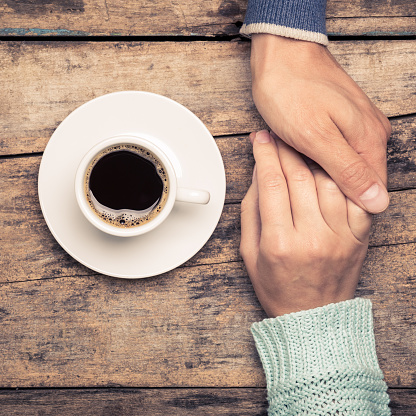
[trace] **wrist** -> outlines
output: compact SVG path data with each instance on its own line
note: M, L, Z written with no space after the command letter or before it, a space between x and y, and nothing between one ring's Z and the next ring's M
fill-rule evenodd
M251 52L251 61L252 71L271 65L276 70L276 65L287 64L303 61L305 62L312 61L316 61L320 55L326 53L326 47L321 44L313 42L289 38L272 34L262 33L252 35Z

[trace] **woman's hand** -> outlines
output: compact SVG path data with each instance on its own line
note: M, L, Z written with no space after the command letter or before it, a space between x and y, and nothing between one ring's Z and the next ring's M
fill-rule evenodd
M388 206L389 200L386 188L387 175L386 160L386 144L391 132L390 122L340 66L326 47L316 43L296 40L268 34L256 34L252 36L251 58L253 98L260 113L271 129L285 142L320 165L333 179L345 195L368 212L375 213L381 212Z
M319 166L309 167L300 154L276 137L272 137L266 130L251 136L256 164L253 176L253 182L242 202L241 211L241 242L240 251L260 303L270 317L317 307L336 302L353 298L368 245L371 216L344 196L333 180Z

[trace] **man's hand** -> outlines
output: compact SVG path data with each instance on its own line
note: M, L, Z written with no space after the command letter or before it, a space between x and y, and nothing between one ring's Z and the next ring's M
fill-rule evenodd
M313 308L353 298L367 249L371 217L368 213L347 199L330 177L319 167L310 168L296 151L279 139L274 140L267 131L261 131L254 137L253 150L256 164L253 182L242 203L241 222L241 242L240 251L258 298L266 313L271 317Z
M253 98L260 113L271 129L285 142L320 165L329 174L346 196L370 213L377 213L386 209L389 202L386 186L387 179L386 160L386 144L391 132L390 124L388 120L340 66L325 47L315 43L290 39L268 34L257 34L252 36L252 52L251 61L253 84Z

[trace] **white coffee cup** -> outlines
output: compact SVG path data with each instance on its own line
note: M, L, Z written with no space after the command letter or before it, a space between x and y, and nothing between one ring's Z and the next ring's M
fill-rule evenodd
M78 167L75 180L75 191L78 204L82 212L89 222L101 231L115 236L126 237L137 236L149 232L161 224L169 215L176 201L200 204L207 204L210 199L210 195L208 191L203 190L178 187L177 180L177 176L171 160L167 155L166 149L162 150L160 146L150 140L128 134L113 137L104 140L91 148L83 158ZM116 152L115 148L119 146L123 147L125 145L135 146L139 148L147 150L156 157L164 168L164 173L167 178L167 196L164 196L164 203L158 212L152 211L151 216L143 217L145 219L140 224L127 227L116 225L116 220L108 221L101 215L97 211L96 207L91 205L91 194L89 188L87 177L87 172L91 172L96 160L97 156L108 151L111 153ZM114 215L117 217L117 211Z

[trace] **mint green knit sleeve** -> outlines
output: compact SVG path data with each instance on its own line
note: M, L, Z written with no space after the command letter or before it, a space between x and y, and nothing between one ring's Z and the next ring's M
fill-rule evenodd
M293 313L269 319L253 324L251 329L266 376L269 406L269 416L282 415L286 416L315 415L339 415L382 416L391 414L388 406L389 400L387 389L376 355L371 301L359 298L334 304L310 310Z

